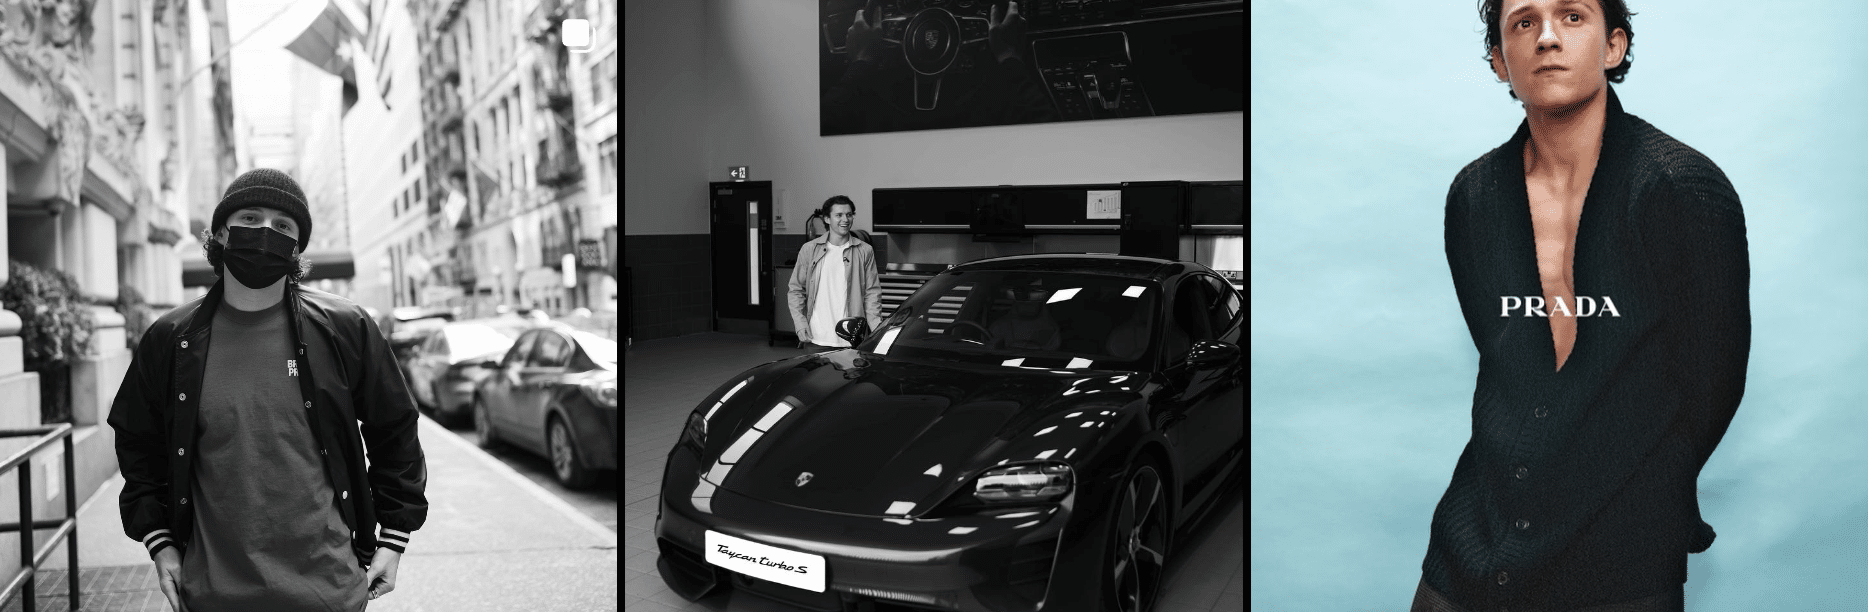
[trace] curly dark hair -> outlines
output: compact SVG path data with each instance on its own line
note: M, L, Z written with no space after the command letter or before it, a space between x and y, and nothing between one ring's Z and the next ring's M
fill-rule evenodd
M222 252L225 248L215 237L213 232L204 228L200 234L206 258L212 267L216 276L224 276L221 258ZM312 269L313 265L305 255L302 249L293 257L298 267L292 273L288 274L288 278L291 283L298 284L302 282Z
M1614 68L1605 70L1607 81L1614 83L1622 83L1632 64L1632 50L1634 34L1631 23L1631 17L1636 14L1628 9L1625 0L1598 0L1598 5L1607 20L1605 24L1605 36L1618 28L1625 32L1627 40L1621 63ZM1502 49L1501 18L1503 0L1479 0L1478 8L1480 15L1486 26L1485 53L1483 57L1490 69L1494 58L1492 48ZM1508 87L1508 94L1516 101L1517 95Z
M833 195L824 202L818 211L822 216L829 218L832 214L833 207L837 205L848 205L852 207L852 214L854 214L856 206L851 199L843 195Z

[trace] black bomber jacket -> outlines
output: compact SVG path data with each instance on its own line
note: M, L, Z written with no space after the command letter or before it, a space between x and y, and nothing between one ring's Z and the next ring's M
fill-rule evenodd
M300 384L334 499L352 533L352 547L360 562L368 564L378 546L403 552L411 532L421 528L427 515L425 459L417 437L418 414L385 337L361 306L333 294L287 282L287 326L300 361ZM213 317L222 300L223 279L205 294L163 315L144 332L106 420L115 431L118 461L125 480L119 503L126 535L144 543L152 557L166 545L186 546L192 540L193 516L186 496L192 491L194 448L198 438L196 419Z

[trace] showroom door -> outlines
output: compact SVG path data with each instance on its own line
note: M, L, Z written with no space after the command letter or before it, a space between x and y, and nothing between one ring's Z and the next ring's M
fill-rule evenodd
M715 331L761 335L769 335L773 317L771 244L772 188L770 181L710 182L711 221L713 253L712 280Z

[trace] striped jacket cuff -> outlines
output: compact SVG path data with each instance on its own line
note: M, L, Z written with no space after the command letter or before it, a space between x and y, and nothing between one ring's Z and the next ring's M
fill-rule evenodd
M170 530L165 528L153 530L143 538L143 542L152 559L153 559L162 548L167 547L174 546L174 542L170 536Z
M400 531L384 527L380 529L380 533L376 541L380 547L391 549L399 553L404 553L409 541L410 534L407 532Z

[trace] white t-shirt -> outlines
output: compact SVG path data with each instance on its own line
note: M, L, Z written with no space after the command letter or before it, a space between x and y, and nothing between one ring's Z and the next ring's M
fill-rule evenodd
M840 246L826 242L827 249L816 270L817 278L817 294L809 317L810 327L810 342L821 346L842 347L850 345L835 333L835 324L840 320L847 317L848 275L847 251L850 247L850 242Z

